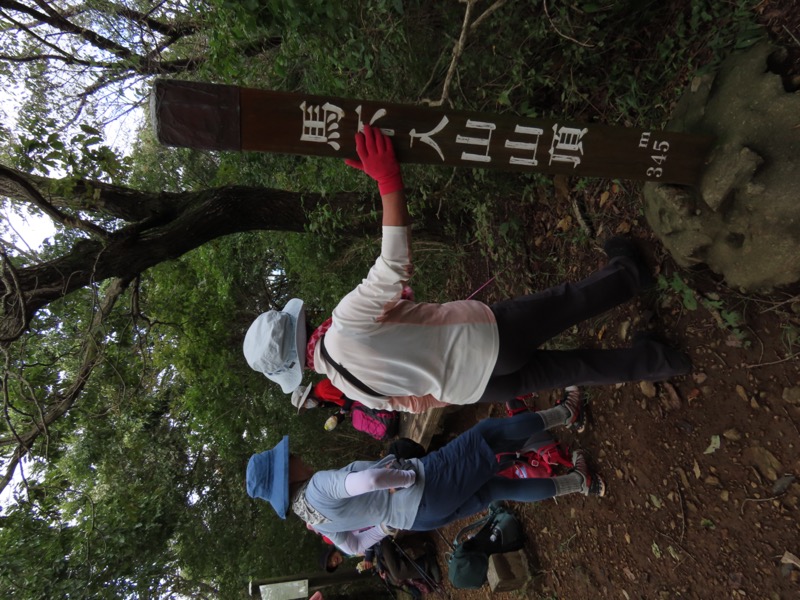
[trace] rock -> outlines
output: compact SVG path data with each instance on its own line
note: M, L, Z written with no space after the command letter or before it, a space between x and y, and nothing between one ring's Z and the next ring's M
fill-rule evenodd
M737 385L735 389L737 394L742 400L747 401L748 401L748 396L746 391L743 386L739 385Z
M795 128L800 110L800 94L784 91L780 77L767 70L767 59L775 49L765 44L761 44L732 56L724 62L715 78L705 78L696 90L687 92L673 113L670 130L716 134L717 140L698 190L649 183L644 186L645 215L651 227L677 262L685 267L704 263L724 277L728 285L750 291L765 290L800 280L800 222L797 218L796 173L800 172L800 149Z
M639 384L640 389L644 395L648 398L654 398L656 395L656 390L655 386L652 382L646 381L641 381Z
M707 374L706 374L702 372L696 372L698 373L694 373L692 377L696 384L700 385L704 383L707 379L708 378Z
M783 400L788 403L796 405L800 404L800 386L796 387L790 387L784 388L782 396Z
M794 482L796 478L792 475L785 475L777 480L773 485L772 490L772 495L778 495L782 494L787 491Z
M737 441L741 440L741 434L736 429L732 428L723 432L723 437L730 441Z
M723 490L720 494L720 499L724 502L728 502L729 498L729 493L727 490Z
M664 382L662 386L666 393L661 395L661 402L667 412L681 408L681 401L679 396L673 385L668 382Z
M719 486L720 482L719 478L715 476L708 476L704 479L704 483L708 485Z
M492 554L489 558L489 566L487 577L490 588L493 592L506 592L520 589L526 586L531 576L527 558L523 550L499 554Z
M752 446L744 451L743 455L743 459L746 463L756 467L759 473L769 480L775 482L778 478L777 473L783 470L781 464L773 454L761 446Z

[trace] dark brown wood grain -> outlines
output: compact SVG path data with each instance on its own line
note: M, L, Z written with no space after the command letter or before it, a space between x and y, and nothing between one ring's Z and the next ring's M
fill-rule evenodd
M355 158L354 134L365 122L390 132L399 162L474 168L488 168L583 176L656 181L694 186L700 178L714 139L706 136L580 123L564 120L530 119L508 114L487 114L389 103L159 79L154 88L153 117L158 138L163 144L205 149L253 151L348 158Z

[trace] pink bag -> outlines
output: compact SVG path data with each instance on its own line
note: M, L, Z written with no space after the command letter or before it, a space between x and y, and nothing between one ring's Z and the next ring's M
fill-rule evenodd
M360 404L355 403L351 410L352 424L355 429L363 432L380 441L388 440L397 434L399 427L399 416L396 412L390 411L372 409Z

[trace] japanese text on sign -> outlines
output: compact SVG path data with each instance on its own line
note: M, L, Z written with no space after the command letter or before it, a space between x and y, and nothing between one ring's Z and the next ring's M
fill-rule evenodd
M456 144L464 147L459 157L461 161L479 163L492 163L492 139L498 127L490 121L466 120L466 131L450 131L451 120L445 115L436 125L427 132L421 133L414 128L408 132L411 147L417 141L430 147L445 162L445 157L442 147L435 139L453 135ZM310 106L304 101L298 106L302 112L302 127L300 141L327 144L338 151L340 138L339 123L345 116L345 110L328 102L320 105ZM548 152L549 156L548 164L559 163L567 164L575 168L580 164L584 153L583 142L590 129L586 127L581 129L554 124L552 128L553 135ZM508 160L510 164L534 167L539 164L538 157L540 137L544 134L544 129L517 124L514 128L515 139L503 139L503 147L517 151ZM386 109L378 109L368 121L371 126L387 114ZM359 131L363 131L364 117L361 104L356 109ZM381 129L385 134L391 136L395 135L394 129Z

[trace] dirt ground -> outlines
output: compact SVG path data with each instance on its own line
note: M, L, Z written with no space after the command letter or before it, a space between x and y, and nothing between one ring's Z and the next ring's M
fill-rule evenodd
M528 534L526 549L534 578L524 591L492 594L488 585L474 591L445 589L444 595L457 599L504 598L583 599L751 598L777 600L800 598L800 397L800 346L794 337L800 330L800 285L764 296L744 295L721 284L717 276L706 270L686 271L678 268L651 233L640 213L639 187L627 183L624 188L603 181L580 191L568 180L561 180L521 215L519 204L510 199L506 212L498 210L498 225L512 214L521 219L529 250L512 274L507 271L478 298L488 302L536 289L555 259L568 278L579 278L603 263L602 241L619 232L643 241L655 272L670 281L676 273L689 289L656 290L566 334L559 344L614 348L629 344L632 332L652 328L692 355L693 374L653 386L636 383L590 389L590 426L582 436L557 434L562 443L588 450L609 485L605 499L576 495L531 505L513 505ZM792 2L761 2L763 25L792 51L786 71L796 84L800 70L800 46L790 33L800 31L800 5ZM487 415L503 416L502 406L465 408L447 417L439 444ZM470 290L497 274L490 260L475 268ZM467 521L446 527L436 541L442 555L448 550L445 539L451 540ZM550 407L558 391L536 397L533 408ZM597 244L575 244L578 235L586 235ZM731 327L729 314L740 316L743 324ZM581 231L581 218L587 223L587 232Z
M638 187L622 188L603 183L579 192L563 180L522 216L529 241L528 254L514 275L507 274L481 294L486 302L536 289L525 274L543 273L554 256L571 279L586 275L605 261L599 242L616 233L627 233L644 242L654 271L670 281L676 273L694 293L696 309L683 290L656 290L566 334L559 344L614 348L629 344L633 331L652 328L692 355L693 374L653 386L636 383L590 389L591 422L587 431L579 436L558 434L563 443L588 450L609 484L605 499L571 496L534 505L515 505L528 533L527 553L535 576L525 591L493 595L487 585L478 591L447 590L451 598L653 599L690 598L750 598L782 600L800 597L800 563L790 564L800 553L800 348L790 336L800 331L800 288L782 290L768 296L743 295L722 285L715 274L701 269L691 272L679 269L658 243L639 214ZM504 415L502 406L465 408L448 417L440 443L483 417ZM575 197L597 245L574 244L580 225L571 199ZM441 555L464 522L445 528L437 541ZM474 269L473 290L492 275L492 265ZM538 409L550 406L559 392L539 395L532 403ZM744 322L733 330L722 316L735 312Z
M785 290L768 297L744 296L719 284L713 273L679 271L636 214L635 190L613 192L599 187L581 192L600 239L620 229L647 243L651 265L667 279L677 272L700 299L713 300L690 311L680 293L656 290L568 333L560 343L613 348L629 344L633 331L654 329L692 355L694 373L656 386L634 383L590 389L590 428L581 436L557 434L561 442L588 450L609 485L605 499L570 496L533 505L515 505L529 535L526 549L535 576L525 593L492 594L486 585L479 591L449 590L450 598L542 598L579 599L593 597L631 599L676 598L748 598L787 599L800 597L800 565L783 564L785 552L800 557L800 428L800 360L797 346L787 343L786 331L800 327L798 290ZM580 253L566 230L557 235L558 224L573 213L567 202L555 202L556 210L530 209L531 251L519 273L537 273L543 256L557 256L577 279L603 263L604 255L598 247ZM464 408L446 417L443 435L434 441L441 444L482 417L504 415L502 406ZM737 311L745 319L738 336L719 322L721 310ZM464 522L448 527L437 540L441 554ZM537 396L532 407L539 409L552 405L558 391ZM522 278L517 290L501 289L486 294L487 301L526 289Z

